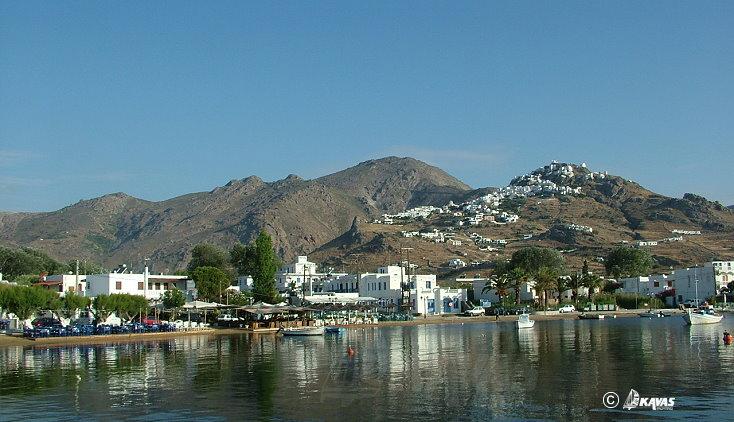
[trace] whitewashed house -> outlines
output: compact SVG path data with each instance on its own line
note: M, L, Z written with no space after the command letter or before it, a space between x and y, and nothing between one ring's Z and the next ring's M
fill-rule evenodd
M297 256L296 260L292 263L281 268L276 274L276 286L280 292L285 292L291 290L298 291L302 291L302 285L306 282L305 291L314 291L313 284L320 284L324 279L336 276L343 276L347 273L324 273L318 271L318 264L308 261L307 256Z
M86 282L86 296L93 297L103 294L107 295L120 293L138 295L143 296L150 300L160 300L165 291L174 289L178 289L184 292L188 298L192 299L196 296L195 284L193 280L186 276L149 274L146 266L144 273L115 272L104 274L87 275Z
M48 275L43 277L41 281L33 284L36 286L40 286L58 293L63 297L68 292L80 295L85 295L86 287L86 275L57 274L59 275Z

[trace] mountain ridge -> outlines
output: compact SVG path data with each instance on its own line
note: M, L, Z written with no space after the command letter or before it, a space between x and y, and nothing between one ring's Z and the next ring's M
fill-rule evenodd
M346 169L310 180L291 174L280 180L266 182L255 175L233 180L207 191L185 194L160 201L148 201L119 192L81 201L56 211L39 213L0 213L0 243L11 246L27 246L40 249L59 259L87 259L112 267L122 263L135 266L150 258L158 270L172 271L184 267L194 245L207 241L228 248L236 242L248 243L263 229L272 235L279 255L287 260L298 254L314 253L319 259L342 265L356 265L357 261L392 262L405 240L399 239L395 228L367 223L385 214L393 214L418 206L444 206L450 203L464 203L507 194L508 205L521 215L519 223L486 227L486 233L494 237L520 236L521 232L537 232L536 240L547 246L561 248L608 249L619 242L669 236L671 230L691 228L704 231L700 244L686 243L699 249L690 256L728 256L732 245L723 237L723 247L711 243L719 239L713 232L731 233L734 228L734 214L732 210L692 193L679 198L664 197L622 177L591 171L583 165L552 163L515 179L505 188L472 188L439 168L408 157L386 157L364 161ZM471 249L466 252L456 248L445 251L437 247L425 249L425 255L435 254L439 257L467 253L486 258L490 256ZM566 233L564 227L572 222L597 227L599 232L589 236ZM682 253L666 244L663 262L682 262ZM513 205L512 194L526 191L539 193ZM420 230L434 227L428 222L413 225Z

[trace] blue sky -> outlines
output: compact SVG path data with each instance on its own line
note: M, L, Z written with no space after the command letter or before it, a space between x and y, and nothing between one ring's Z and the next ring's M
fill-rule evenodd
M309 179L370 159L389 155L412 156L436 165L475 187L505 185L512 178L554 160L588 163L590 167L633 179L655 191L676 197L690 191L733 205L734 119L734 2L515 1L501 2L239 2L0 2L0 210L50 211L80 200L119 191L153 201L207 189L254 174L271 181L294 173Z

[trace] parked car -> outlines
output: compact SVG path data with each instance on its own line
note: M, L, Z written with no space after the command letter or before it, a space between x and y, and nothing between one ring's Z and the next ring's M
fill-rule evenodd
M60 321L56 319L48 317L41 317L43 318L38 318L32 321L33 326L38 328L42 328L61 327L62 325Z
M493 316L498 315L507 315L509 314L507 310L505 308L499 307L493 307L489 309L489 314Z
M474 307L476 308L469 309L465 311L465 315L470 316L480 316L485 315L485 309L482 307Z
M576 309L574 305L572 305L568 304L570 305L565 305L561 307L558 309L559 313L565 313L576 312Z

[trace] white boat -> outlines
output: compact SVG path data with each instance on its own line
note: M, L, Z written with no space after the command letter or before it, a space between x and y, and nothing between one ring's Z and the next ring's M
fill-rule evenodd
M691 325L695 325L710 324L719 323L722 319L724 315L719 315L712 312L708 313L704 310L693 311L690 309L688 309L687 313L683 315L686 324Z
M535 321L530 319L529 314L522 314L518 316L517 325L518 329L528 328L532 328L534 325Z
M722 319L724 315L719 315L713 312L713 308L704 308L693 311L689 308L683 317L687 325L699 325L719 323ZM695 303L700 303L698 297L698 289L697 287L698 283L696 270L694 267L695 289Z
M325 331L324 326L320 327L299 327L283 328L282 331L283 335L288 336L320 336L324 335Z

